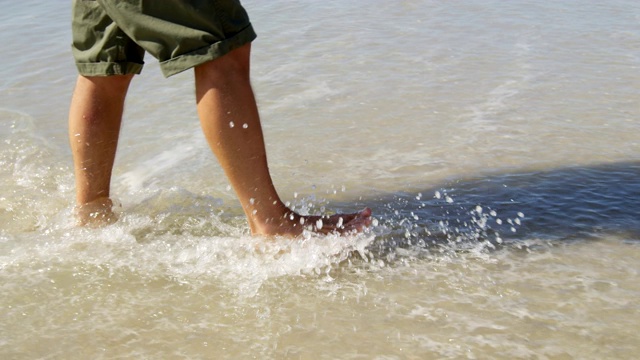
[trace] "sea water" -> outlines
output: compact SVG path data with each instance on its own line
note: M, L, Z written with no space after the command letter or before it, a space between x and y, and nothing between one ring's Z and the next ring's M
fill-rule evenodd
M70 3L1 0L0 31L3 47L0 71L0 307L0 359L192 359L247 358L270 359L516 359L636 359L640 326L640 5L635 1L359 1L244 1L259 36L253 45L252 81L259 102L272 176L283 199L301 213L327 213L372 207L375 223L366 233L346 238L309 236L294 240L251 237L239 205L198 128L191 71L164 80L155 61L147 56L144 72L134 80L129 93L112 186L120 221L100 229L75 228L72 215L74 200L72 162L66 132L67 110L76 75L70 51Z

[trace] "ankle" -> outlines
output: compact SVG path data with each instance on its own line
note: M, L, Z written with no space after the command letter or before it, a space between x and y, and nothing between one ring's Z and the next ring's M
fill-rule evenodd
M75 214L78 226L98 227L111 224L117 221L117 217L113 211L113 203L111 199L105 197L103 198L99 198L83 204L77 205L75 209Z

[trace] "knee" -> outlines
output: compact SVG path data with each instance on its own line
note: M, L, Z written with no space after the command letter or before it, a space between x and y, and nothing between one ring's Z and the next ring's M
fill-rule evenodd
M87 76L79 75L79 82L83 82L98 91L104 92L121 93L126 92L129 86L134 75L132 74L125 75L96 76Z
M218 58L195 67L195 75L197 80L206 80L218 82L224 82L232 79L235 81L239 77L249 80L250 58L250 44L247 44L239 48L235 49L228 53Z

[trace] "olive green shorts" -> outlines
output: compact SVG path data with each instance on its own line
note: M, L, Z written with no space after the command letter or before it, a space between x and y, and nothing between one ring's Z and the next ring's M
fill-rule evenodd
M86 76L99 76L137 74L141 72L144 63L143 59L146 52L158 59L164 76L168 77L219 57L254 40L256 36L246 12L238 0L74 0L72 20L73 53L79 73Z

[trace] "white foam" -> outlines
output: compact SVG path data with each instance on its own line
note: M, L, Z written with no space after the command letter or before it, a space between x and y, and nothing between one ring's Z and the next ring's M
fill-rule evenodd
M135 168L125 172L115 180L127 187L129 192L138 192L153 185L155 179L164 173L173 168L185 160L191 158L202 149L197 148L187 141L177 143L170 149L165 150L160 153L137 164ZM194 137L199 136L200 132L193 135Z

